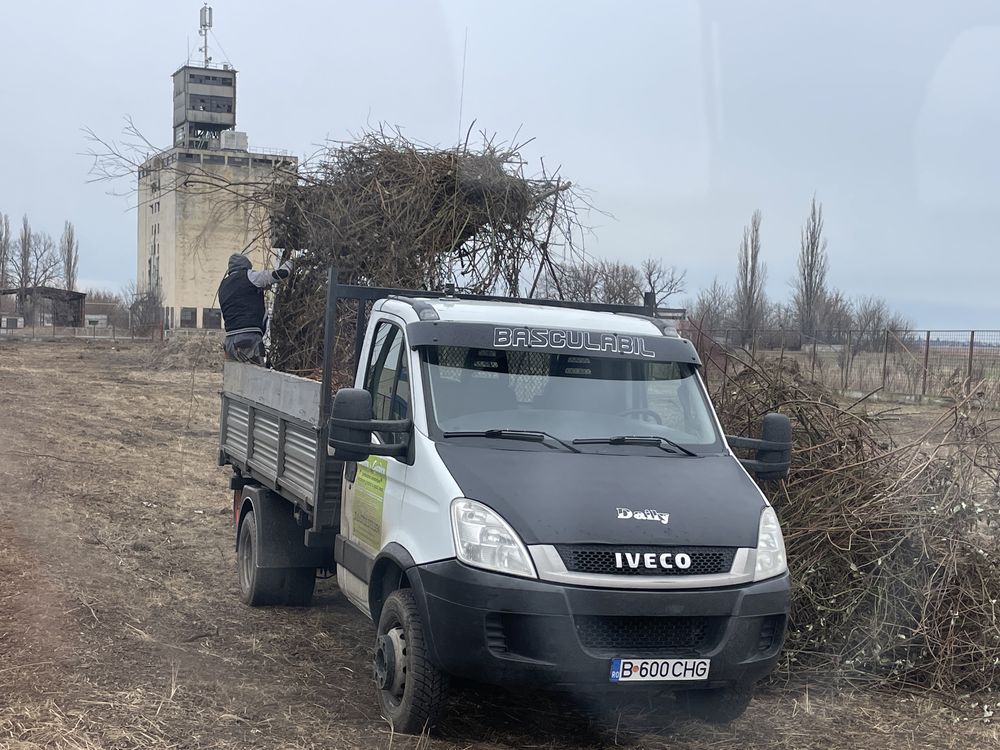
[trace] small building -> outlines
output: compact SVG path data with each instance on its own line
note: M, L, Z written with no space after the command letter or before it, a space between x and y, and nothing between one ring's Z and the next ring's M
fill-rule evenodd
M0 297L12 296L16 298L16 309L24 327L35 325L52 325L58 327L80 327L84 325L86 293L45 286L15 288L0 289Z
M116 321L116 317L120 318L121 308L120 304L116 302L104 301L94 301L88 300L85 305L85 310L86 326L91 327L106 328L116 324L120 325L127 325L127 319L125 321L119 320ZM127 311L124 315L127 317Z

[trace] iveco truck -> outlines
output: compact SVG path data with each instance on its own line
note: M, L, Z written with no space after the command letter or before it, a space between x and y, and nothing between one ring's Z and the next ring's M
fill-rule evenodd
M331 272L322 381L316 381L240 363L225 364L219 461L231 467L238 576L242 600L250 605L308 605L317 573L335 572L339 589L374 625L371 666L382 712L398 732L420 733L443 714L452 677L506 686L610 693L613 697L658 696L705 720L730 721L745 710L755 684L773 669L784 641L789 604L789 579L780 523L756 481L779 480L788 472L790 421L779 413L765 416L761 439L725 437L704 384L696 348L653 308L529 301L342 285ZM332 390L337 344L338 303L357 304L356 329L344 333L355 360L353 387ZM739 459L732 448L757 452Z

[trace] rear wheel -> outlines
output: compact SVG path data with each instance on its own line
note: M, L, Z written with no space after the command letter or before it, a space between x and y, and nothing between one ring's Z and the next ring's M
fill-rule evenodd
M753 684L740 684L719 688L686 691L676 694L678 705L691 717L711 724L727 724L743 715L752 699L754 688Z
M405 734L418 734L433 727L443 711L447 699L448 677L429 660L422 624L414 596L409 589L400 589L390 594L383 606L378 625L374 657L374 670L379 702L383 714L395 731Z
M280 570L261 568L257 567L258 551L256 519L253 511L249 511L242 521L237 546L237 561L241 600L249 606L260 606L279 603L283 597L283 577Z
M250 511L243 518L237 544L237 564L241 601L250 606L283 605L294 606L307 606L312 598L315 582L315 568L260 568L257 564L259 556L257 526L254 511Z

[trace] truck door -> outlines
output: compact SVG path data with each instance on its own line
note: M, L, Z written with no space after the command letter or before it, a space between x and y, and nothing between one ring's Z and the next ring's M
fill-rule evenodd
M366 571L389 537L388 530L400 514L407 469L406 463L394 457L370 456L367 460L346 467L346 481L341 523L342 532L346 537L344 561L338 565L338 584L347 597L363 611L368 612L368 583ZM404 419L411 416L411 392L404 332L401 326L384 318L376 323L363 383L363 387L371 393L375 419L386 420ZM373 442L394 442L393 435L374 433Z

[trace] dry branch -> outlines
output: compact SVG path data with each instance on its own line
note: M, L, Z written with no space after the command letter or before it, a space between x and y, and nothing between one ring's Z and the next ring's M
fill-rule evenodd
M448 281L469 292L520 296L541 268L551 265L553 254L557 260L572 259L578 253L581 233L577 212L580 201L571 183L544 173L537 179L526 176L526 165L517 148L486 139L477 151L466 145L448 150L415 145L396 132L371 131L352 143L331 143L304 171L299 184L273 187L275 246L302 250L293 279L278 292L272 324L271 359L279 370L309 374L320 367L327 270L336 266L342 282L419 289L439 289Z
M793 583L793 601L788 649L789 671L800 676L837 674L890 684L965 691L1000 687L1000 545L994 524L1000 515L1000 447L996 423L975 399L964 397L917 440L898 446L874 419L840 407L830 393L804 376L793 362L760 364L743 353L729 352L729 377L717 395L721 419L731 433L756 435L762 415L776 408L792 417L794 428L793 463L788 479L768 492L784 527Z

